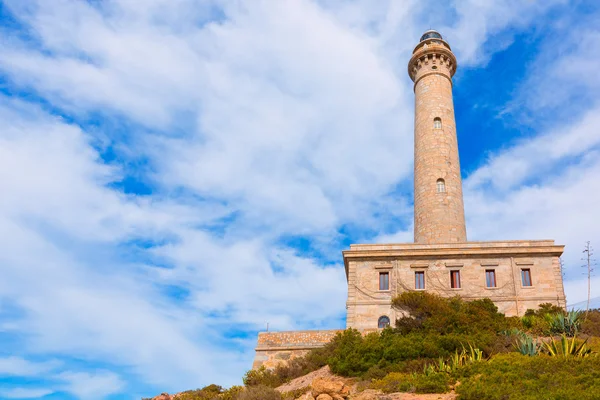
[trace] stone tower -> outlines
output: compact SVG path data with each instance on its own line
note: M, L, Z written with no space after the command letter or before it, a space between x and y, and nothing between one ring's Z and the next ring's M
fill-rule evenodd
M437 31L427 31L422 37L413 54L408 66L409 75L414 82L415 106L415 243L350 244L350 249L343 251L344 266L347 280L346 327L360 330L365 333L388 326L405 314L392 306L394 297L406 292L423 291L447 297L459 296L468 300L489 299L507 316L521 316L529 309L536 309L545 302L567 309L559 258L565 246L555 244L553 240L466 241L462 188L452 94L452 78L456 70L456 60L449 46ZM253 368L275 368L278 364L306 354L311 349L324 346L337 334L338 330L313 331L261 332L258 338Z
M414 140L415 144L414 175L414 243L428 244L459 243L467 242L459 158L452 93L452 79L457 67L456 59L449 46L438 32L430 30L423 35L414 50L408 65L408 73L414 82L415 106Z

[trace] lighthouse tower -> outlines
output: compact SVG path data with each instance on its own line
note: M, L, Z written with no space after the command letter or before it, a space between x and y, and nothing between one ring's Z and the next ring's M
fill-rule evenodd
M408 73L414 83L415 103L414 142L414 242L422 244L462 243L467 241L457 137L452 92L452 79L457 67L456 59L449 45L437 31L431 30L424 33L414 50L408 65Z

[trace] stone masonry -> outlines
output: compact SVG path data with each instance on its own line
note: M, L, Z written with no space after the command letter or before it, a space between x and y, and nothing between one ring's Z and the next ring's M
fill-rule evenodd
M351 245L350 250L343 252L348 284L347 317L347 327L361 330L378 328L379 317L386 316L392 321L401 316L391 306L392 299L403 292L421 290L445 296L459 296L466 299L490 298L505 315L523 315L528 308L535 309L542 303L551 303L564 308L566 303L558 257L562 254L564 246L555 245L553 240L533 241L471 242L456 244L395 244ZM389 290L379 290L379 273L389 273ZM460 288L451 288L451 271L459 272ZM415 289L415 274L424 273L424 289ZM531 277L531 286L523 286L522 270L528 270ZM487 287L486 271L493 271L495 278L494 287Z
M304 355L310 350L324 345L333 339L340 330L311 330L307 331L267 332L259 333L255 357L253 365L253 369L257 369L262 366L269 368L273 368L278 364Z
M408 65L409 75L414 82L415 101L414 150L414 230L416 243L444 243L467 242L459 158L452 93L452 77L456 70L456 60L448 44L440 38L432 37L419 42ZM437 184L441 181L444 185L444 190L440 191Z
M457 67L456 59L448 43L435 31L427 31L415 48L408 65L408 73L414 84L415 101L414 220L414 243L394 244L353 244L343 255L348 287L346 328L356 328L365 333L375 330L399 317L399 311L391 307L392 298L406 291L425 291L445 296L459 296L466 299L490 298L502 312L509 316L522 316L527 309L534 309L544 302L567 308L559 259L565 246L555 244L553 240L467 242L462 186L452 93L452 79ZM269 332L260 333L253 368L263 366L270 368L329 342L340 330L323 331Z

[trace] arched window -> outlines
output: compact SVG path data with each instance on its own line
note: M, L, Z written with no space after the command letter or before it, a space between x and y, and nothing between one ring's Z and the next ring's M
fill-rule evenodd
M438 179L436 184L437 186L437 191L438 193L442 193L446 192L445 183L444 179L440 179L442 178Z
M435 118L434 119L434 129L441 129L442 127L442 123L441 118L437 117Z
M378 321L378 328L382 329L390 326L390 321L389 317L385 316L381 316Z

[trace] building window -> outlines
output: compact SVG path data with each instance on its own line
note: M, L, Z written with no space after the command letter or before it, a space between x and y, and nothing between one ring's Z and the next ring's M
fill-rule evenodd
M446 192L445 183L444 179L440 179L442 178L438 179L436 183L437 191L438 193L442 193Z
M380 272L379 275L379 290L389 290L389 272Z
M441 118L437 117L435 118L434 119L434 129L441 129L442 127L442 123Z
M495 270L486 270L486 287L490 288L494 288L496 287L496 283Z
M460 271L450 271L451 288L456 289L457 289L461 288L460 275Z
M390 321L389 317L385 316L381 316L378 321L378 328L382 329L390 326Z
M415 272L415 289L425 289L425 272L421 271L417 271L419 272Z
M532 286L531 273L530 269L522 269L521 272L522 281L522 285L523 287L527 287Z

